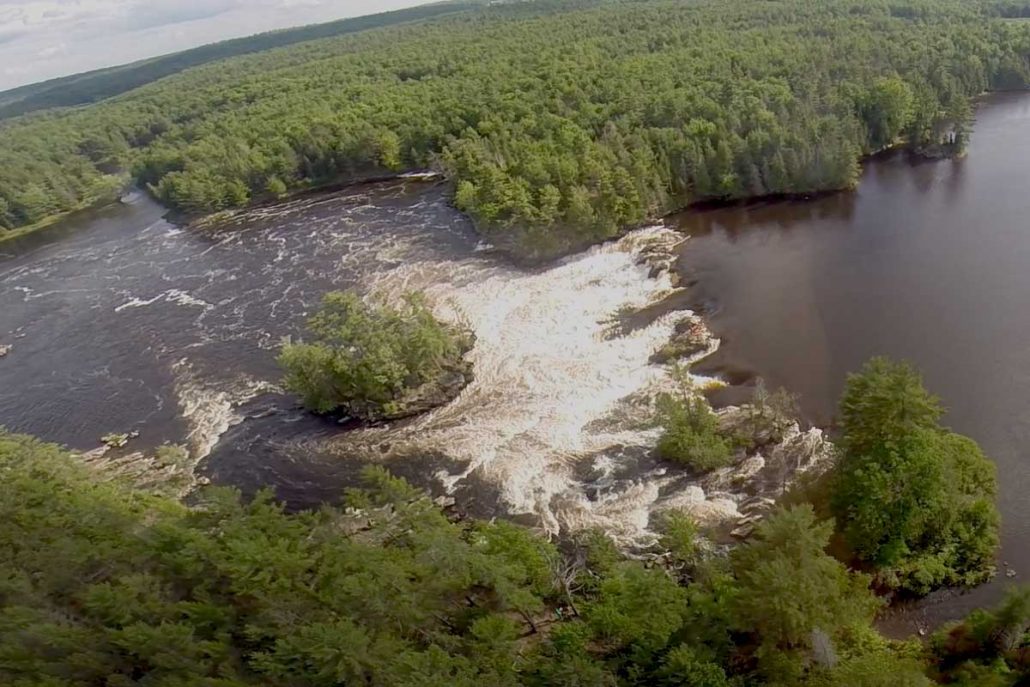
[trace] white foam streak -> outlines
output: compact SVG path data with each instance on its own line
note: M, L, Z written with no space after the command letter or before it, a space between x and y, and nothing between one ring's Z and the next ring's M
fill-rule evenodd
M217 389L204 384L197 376L186 359L182 359L173 368L176 377L175 390L182 418L187 422L189 429L186 439L191 458L196 463L208 456L223 434L246 418L237 411L238 407L262 393L275 390L269 383L245 379L233 385L230 390Z
M659 499L659 483L645 478L590 501L573 473L575 465L600 453L609 464L620 460L614 454L628 447L653 447L656 431L625 419L649 416L646 397L668 383L668 369L650 362L652 355L669 340L676 323L691 313L683 311L666 314L653 323L621 336L609 336L610 321L620 310L646 307L673 292L669 274L651 277L651 266L640 259L644 248L671 247L683 238L662 226L637 231L616 243L598 247L543 272L529 273L475 259L448 266L449 278L442 279L440 264L412 263L376 276L375 290L396 296L411 288L426 291L438 307L439 314L470 326L478 339L471 356L477 378L451 405L430 413L402 430L370 430L348 439L356 443L378 444L386 431L395 450L432 449L469 463L465 472L440 476L451 490L471 476L495 486L510 512L536 514L551 533L598 525L627 540L646 534L651 506Z
M128 301L114 308L115 312L119 313L132 308L146 307L162 301L188 307L199 307L205 310L209 310L213 307L210 303L194 297L187 292L177 289L170 289L149 299L142 299L134 297Z

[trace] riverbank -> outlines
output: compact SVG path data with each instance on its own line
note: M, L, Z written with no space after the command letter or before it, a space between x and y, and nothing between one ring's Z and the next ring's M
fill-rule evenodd
M0 231L0 245L14 241L21 238L40 233L44 230L55 227L63 223L72 221L79 215L88 211L99 209L117 202L117 198L114 198L85 205L61 214L50 216L33 224L20 227L10 230Z
M579 232L555 226L543 231L538 228L521 232L508 227L501 233L474 222L481 237L520 267L537 268L586 250L592 246L617 240L631 232L684 212L753 203L818 199L825 196L853 191L854 186L793 193L762 194L736 198L710 198L689 203L683 207L652 216L637 224L622 227L611 237L580 236ZM240 207L209 213L194 213L167 208L167 218L174 224L202 228L224 221L247 211L271 208L281 204L340 192L366 185L406 179L450 181L449 177L440 170L411 170L400 172L383 169L373 169L363 173L347 175L331 180L290 189L278 196L265 194L252 199ZM0 233L0 244L70 221L81 212L98 209L116 202L131 188L126 178L116 194L86 203L73 210L48 217L36 223ZM864 156L857 162L860 166L876 156L893 150L904 149L917 156L921 153L902 140L881 150ZM137 189L137 192L153 196L148 189Z
M1030 201L1021 189L1030 142L1030 95L1019 92L992 95L981 101L968 155L960 159L930 162L911 160L903 153L889 153L867 161L859 191L801 203L791 201L705 209L670 218L669 224L692 237L678 256L676 270L690 289L684 306L700 311L723 346L695 368L700 374L716 376L738 385L713 393L715 407L742 403L759 376L772 388L785 387L799 395L803 419L816 426L833 428L846 375L877 354L909 361L922 372L928 388L944 400L947 426L976 440L997 466L1002 526L997 578L978 589L941 591L892 611L887 622L894 637L931 629L998 602L1008 587L1025 581L1030 568L1030 506L1025 498L1030 476L1024 448L1030 436L1026 407L1028 350L1016 344L1030 333L1030 317L1020 300L1030 289L1030 247L1024 227ZM955 364L962 360L978 360L975 366Z

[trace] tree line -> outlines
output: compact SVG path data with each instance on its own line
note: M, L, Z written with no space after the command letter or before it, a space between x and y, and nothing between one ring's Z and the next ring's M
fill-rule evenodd
M973 97L987 90L1025 87L1030 76L1030 24L1005 18L1012 3L989 0L747 0L682 3L667 0L542 0L486 6L447 17L322 39L197 67L89 107L36 114L0 123L0 228L13 229L102 199L127 176L185 214L213 212L324 183L431 166L446 172L454 182L454 200L494 242L528 256L547 257L611 236L623 228L697 201L847 189L857 184L861 156L900 142L937 155L965 142Z
M871 624L883 602L872 586L920 593L944 583L972 584L988 577L997 541L993 467L972 443L937 426L940 407L909 366L878 359L849 379L842 405L844 432L840 465L818 484L794 492L741 544L730 550L713 546L685 514L672 510L655 518L660 539L647 554L626 558L602 531L581 532L556 543L506 521L481 522L446 513L425 494L379 467L365 469L365 487L347 491L342 505L291 513L266 492L246 502L233 490L205 488L184 504L162 494L161 484L132 488L116 477L91 471L59 448L22 436L0 433L0 679L15 687L157 686L162 687L508 686L513 687L927 687L934 684L1013 687L1030 679L1030 591L1013 591L1002 605L941 629L929 642L887 640ZM835 539L851 550L847 557L829 555Z
M302 27L275 31L224 41L158 57L145 59L135 63L57 78L0 92L0 120L50 108L67 107L99 102L188 69L227 58L279 48L303 42L464 11L476 7L481 3L451 1Z

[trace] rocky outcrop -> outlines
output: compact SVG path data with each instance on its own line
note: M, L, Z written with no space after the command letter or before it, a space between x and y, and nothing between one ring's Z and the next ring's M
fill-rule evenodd
M801 477L821 475L833 466L837 449L825 436L823 430L816 428L803 430L794 421L783 433L779 439L733 465L714 472L703 480L702 485L706 492L732 494L740 516L731 529L733 536L740 538L748 536L757 522L776 507L778 501Z
M110 445L104 445L94 450L74 455L78 460L96 472L101 479L115 480L132 485L134 489L182 499L196 487L208 484L209 479L195 475L196 459L183 447L168 445L162 446L151 452L118 452Z
M397 410L381 417L385 421L394 421L416 416L454 401L474 379L473 366L464 359L445 370L435 379L411 390L396 402Z
M675 275L673 270L676 260L676 248L688 239L687 237L671 232L661 234L649 235L636 245L631 242L631 247L638 250L638 264L645 265L650 268L650 278L654 278L659 275L667 273Z
M676 325L673 336L664 346L653 355L652 361L657 364L664 364L679 360L685 360L690 359L709 350L712 342L712 335L700 317L692 316L681 321Z
M113 449L118 449L123 448L128 444L130 440L138 438L140 435L138 431L134 431L129 433L111 433L101 438L101 442L107 447Z
M710 473L694 485L682 490L662 503L661 510L678 510L690 516L700 527L739 539L748 537L758 522L775 509L780 498L804 476L819 476L833 466L837 450L818 427L803 431L796 421L791 421L777 436L770 432L758 434L766 443L749 451L741 450L733 464ZM738 430L755 412L744 406L727 408L720 412L720 422L727 431Z

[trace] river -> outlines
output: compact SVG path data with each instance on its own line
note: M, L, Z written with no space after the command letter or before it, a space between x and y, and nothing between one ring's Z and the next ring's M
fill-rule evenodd
M4 248L10 254L0 259L0 342L14 347L0 362L0 424L84 451L94 449L107 432L140 432L125 452L150 451L164 442L187 445L199 476L249 492L269 486L294 509L338 500L366 464L379 463L440 495L451 494L463 511L482 516L507 515L556 533L600 526L630 545L653 539L651 515L665 508L687 506L702 517L735 519L748 496L721 483L707 489L683 471L654 460L653 395L669 384L669 369L650 360L689 311L666 306L638 313L677 294L670 269L682 236L668 227L649 227L542 269L518 269L483 246L467 220L449 205L443 185L405 179L249 211L207 229L175 227L162 218L162 209L144 197L72 219L69 225ZM452 403L409 422L352 431L308 415L276 387L281 374L274 360L283 338L302 336L304 321L326 291L344 288L389 299L413 290L426 292L440 316L473 329L475 381Z
M704 365L706 370L740 382L759 374L770 387L785 387L799 394L805 414L815 423L831 424L846 375L875 354L910 360L924 373L926 385L948 407L945 424L976 439L998 466L1003 529L998 581L960 597L944 592L899 614L896 625L904 631L962 615L971 608L996 600L1005 585L1026 580L1030 570L1030 474L1030 260L1030 96L1001 93L986 99L978 110L969 156L955 161L912 162L903 154L884 155L868 162L858 191L805 202L765 203L695 212L678 217L675 224L693 237L681 251L679 269L693 281L692 296L723 345Z
M0 344L14 347L0 362L0 425L85 451L96 448L105 432L140 432L126 451L146 453L165 442L187 445L199 476L250 493L267 486L296 509L336 501L365 465L378 462L478 516L506 515L555 533L601 526L629 546L650 541L654 514L666 508L686 508L700 517L734 522L758 494L732 473L703 481L650 457L658 433L649 423L652 396L669 385L669 370L651 359L691 310L702 309L722 344L694 373L744 383L758 375L800 394L804 413L816 425L829 425L845 375L875 353L911 359L948 406L947 423L978 440L1000 466L1004 558L1018 574L1030 570L1027 491L1030 472L1023 455L1030 424L1030 222L1025 162L1030 156L1030 98L1002 94L980 107L970 155L962 160L913 164L900 154L869 161L859 191L805 202L764 203L692 212L540 269L517 269L484 245L438 184L405 179L249 211L208 229L182 228L166 222L162 208L144 197L74 217L60 227L0 246ZM307 415L279 387L275 354L284 338L302 336L304 321L326 291L343 288L393 299L410 290L426 291L440 316L475 330L475 380L455 402L413 420L379 428L350 430ZM1005 578L958 599L936 597L897 616L904 632L996 599ZM821 434L815 429L798 439L814 451ZM685 291L664 264L679 271Z

